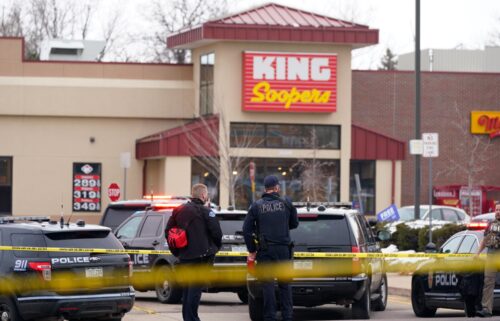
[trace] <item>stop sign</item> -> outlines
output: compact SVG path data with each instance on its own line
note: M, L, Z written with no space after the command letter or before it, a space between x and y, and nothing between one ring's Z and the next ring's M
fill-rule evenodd
M118 184L116 183L111 183L108 188L108 196L112 202L119 200L120 196L120 188Z

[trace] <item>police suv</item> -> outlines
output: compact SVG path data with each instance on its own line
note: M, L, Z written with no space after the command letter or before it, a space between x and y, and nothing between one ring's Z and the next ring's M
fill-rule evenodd
M156 204L148 210L134 213L116 229L115 234L126 249L163 250L168 250L168 245L166 241L164 232L168 221L172 213L171 205L166 204ZM179 303L182 296L182 288L169 280L168 274L175 273L175 266L179 261L172 255L144 254L131 254L134 272L133 283L135 290L144 291L154 290L159 301L163 303ZM219 220L223 234L222 247L220 251L247 252L241 230L246 212L234 210L215 210L216 214ZM237 269L246 271L246 256L224 257L216 256L214 267L224 269ZM214 285L203 290L207 292L235 292L243 303L247 303L247 291L244 284L218 286ZM150 280L152 275L156 276L154 280Z
M472 257L451 257L447 258L431 258L420 264L413 275L411 291L412 305L415 315L421 317L434 317L438 308L443 308L464 310L468 316L475 316L476 310L481 309L480 303L482 294L483 273L484 269L483 261ZM475 254L484 236L484 230L487 226L489 219L483 220L472 220L467 226L467 230L456 233L445 242L439 250L440 253L463 254ZM500 274L497 273L494 295L494 311L500 311ZM470 266L470 270L464 270L465 266Z
M0 222L0 245L22 247L15 250L0 251L0 319L15 321L38 319L59 319L63 317L69 320L121 320L124 314L130 311L134 305L135 293L130 284L132 269L129 254L100 254L76 251L72 252L61 252L28 250L32 247L89 248L123 250L122 246L112 233L109 228L95 225L87 225L82 220L76 223L66 224L39 217L1 217Z
M328 254L332 254L340 252L355 253L380 253L380 247L378 243L378 237L374 235L367 220L355 210L350 209L350 204L344 203L293 203L297 208L299 223L298 229L291 230L291 238L295 245L294 252L323 252L324 256L295 258L293 262L293 272L299 274L291 282L293 301L294 306L312 307L331 303L352 307L352 317L356 319L370 319L370 310L379 311L385 310L387 304L388 284L382 259L336 258L328 258ZM250 274L247 280L249 295L249 313L252 321L263 320L263 304L261 282ZM323 270L321 275L314 275L319 269Z

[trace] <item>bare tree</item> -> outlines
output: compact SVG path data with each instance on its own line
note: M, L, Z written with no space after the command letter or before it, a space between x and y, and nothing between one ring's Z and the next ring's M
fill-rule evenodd
M227 0L215 0L210 2L203 0L180 0L166 1L156 0L153 2L152 15L153 20L156 25L154 35L149 39L152 43L153 55L153 60L157 62L163 62L186 63L190 61L190 51L183 49L168 49L166 41L169 35L184 29L189 29L210 19L216 17L223 15L227 9Z
M14 2L11 6L7 6L5 4L1 7L0 26L0 36L23 36L22 13L22 9L19 3Z
M246 148L258 146L262 143L263 138L256 138L258 125L256 124L247 128L241 132L235 131L231 132L230 125L226 120L223 112L220 112L217 116L201 117L195 120L202 123L203 132L202 133L191 130L189 123L183 126L183 131L186 135L191 150L194 155L193 159L203 167L211 174L218 179L221 186L227 188L229 192L229 205L234 207L236 202L235 195L236 186L244 177L250 163L249 159L244 153ZM213 117L218 117L217 125L214 126Z
M39 60L41 44L44 40L53 39L86 39L89 35L90 31L95 28L97 21L93 18L98 9L98 2L95 0L84 0L80 1L72 0L28 0L24 2L16 1L6 4L2 8L2 15L0 18L0 35L5 36L21 36L25 38L25 54L28 60ZM103 32L103 36L106 43L105 48L99 57L100 61L108 51L112 48L112 44L120 11L114 10L114 14L107 18Z
M315 128L310 130L310 138L303 144L311 147L312 154L312 158L299 160L291 167L295 170L301 172L300 177L302 184L303 191L305 196L308 197L314 201L322 201L320 200L328 201L329 196L332 194L334 186L333 185L337 178L337 173L331 171L337 164L334 162L317 158L317 153L319 148L317 136Z
M446 168L437 172L435 176L449 176L458 177L462 176L467 178L469 210L471 216L473 213L472 190L475 185L482 184L481 176L488 167L488 163L494 158L491 140L481 135L470 135L470 119L467 112L463 112L455 102L454 111L456 116L454 121L452 121L452 125L459 133L460 140L456 140L454 145L455 153L463 155L465 157L451 157L446 161L448 162Z

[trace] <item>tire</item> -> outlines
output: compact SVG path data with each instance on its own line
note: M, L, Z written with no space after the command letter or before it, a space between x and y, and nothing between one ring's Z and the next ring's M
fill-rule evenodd
M155 281L155 290L158 301L165 304L167 303L171 304L175 304L180 302L182 297L182 288L173 287L165 278L158 277ZM156 276L166 275L169 271L169 266L164 265L157 267L156 272Z
M387 305L388 293L388 289L387 276L384 274L381 280L381 283L379 288L377 292L380 296L375 300L371 303L372 312L373 311L385 311Z
M11 299L4 297L0 297L0 320L15 321L22 321L22 319L19 314L15 305Z
M250 295L249 294L248 299L249 315L251 320L254 321L263 321L263 312L264 314L263 307L263 302L262 298L256 299L258 298L254 298Z
M247 304L248 304L248 300L249 294L248 296L248 291L245 287L245 289L239 290L237 293L238 297L242 303Z
M417 279L412 282L411 295L412 307L415 315L418 317L434 317L437 309L435 308L430 308L426 306L425 302L425 298L424 289L422 285Z
M366 285L366 287L365 291L360 299L352 303L352 318L355 319L370 319L370 308L371 304L370 295L370 282L368 281Z

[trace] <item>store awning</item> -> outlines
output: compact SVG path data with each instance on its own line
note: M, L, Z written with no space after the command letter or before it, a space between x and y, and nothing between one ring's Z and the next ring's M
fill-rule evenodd
M405 160L405 142L397 140L388 136L376 132L359 126L360 125L352 125L351 140L351 159L356 160Z
M168 156L218 156L219 119L218 116L210 116L196 119L184 125L157 133L137 140L136 143L136 159L142 160L147 159L161 158Z

